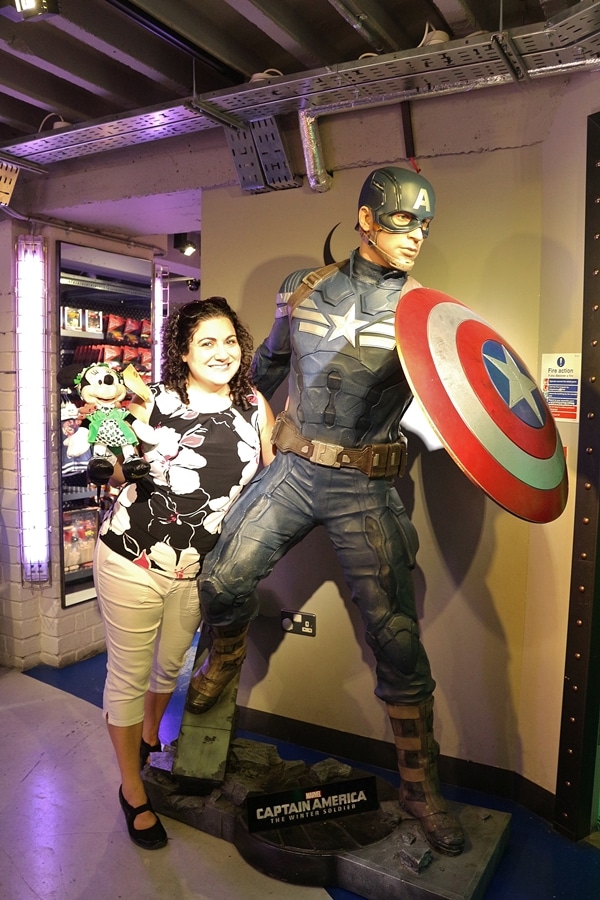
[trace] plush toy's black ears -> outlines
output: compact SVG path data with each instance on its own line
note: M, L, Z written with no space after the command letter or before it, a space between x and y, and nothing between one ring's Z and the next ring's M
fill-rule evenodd
M59 370L57 374L57 379L58 383L61 388L74 388L74 381L76 377L82 370L81 364L71 364L73 365L66 366Z

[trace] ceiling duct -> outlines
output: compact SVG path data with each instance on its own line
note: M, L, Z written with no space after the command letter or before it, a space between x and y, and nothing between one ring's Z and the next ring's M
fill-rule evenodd
M538 79L600 69L600 0L580 3L547 22L506 31L479 33L458 40L372 57L289 76L270 78L267 84L258 82L208 93L176 104L166 104L77 126L66 127L52 133L0 146L0 154L11 154L16 165L23 161L48 164L222 126L252 129L252 123L269 122L271 138L263 136L262 155L277 157L280 139L273 117L294 112L300 115L307 172L314 190L328 190L328 177L323 163L316 120L324 115L442 96L513 83L522 84Z

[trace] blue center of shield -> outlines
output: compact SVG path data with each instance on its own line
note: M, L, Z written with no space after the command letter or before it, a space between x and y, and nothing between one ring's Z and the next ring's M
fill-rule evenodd
M523 423L536 428L542 428L546 420L545 408L540 391L527 370L511 353L508 348L497 341L489 340L484 342L481 349L483 361L490 380L513 414L517 416Z

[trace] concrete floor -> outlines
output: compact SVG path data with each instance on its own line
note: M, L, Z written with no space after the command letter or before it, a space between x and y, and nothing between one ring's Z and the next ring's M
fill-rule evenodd
M166 848L152 852L140 850L130 841L117 795L119 775L100 709L106 659L101 655L60 670L41 666L25 674L0 667L0 900L270 900L361 900L355 894L340 888L311 888L285 883L265 876L244 861L233 845L166 816L162 817L170 838ZM478 792L445 786L447 799L511 813L509 842L485 895L485 900L599 900L600 890L600 840L597 832L577 844L555 833L550 824L511 801ZM160 729L163 743L178 736L186 687L176 692ZM315 752L279 743L281 755L289 759L309 758Z
M259 873L242 860L234 846L163 816L170 841L165 849L150 852L139 849L130 841L117 797L119 775L100 709L88 702L12 670L0 669L0 899L5 900L196 900L266 900L329 900L330 895L323 889L283 884Z

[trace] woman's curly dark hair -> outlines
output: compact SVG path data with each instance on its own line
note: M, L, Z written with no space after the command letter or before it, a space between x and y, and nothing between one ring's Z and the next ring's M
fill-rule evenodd
M188 353L192 337L200 322L221 317L228 318L234 328L241 351L241 361L239 369L229 383L233 403L247 410L251 406L248 397L254 393L254 389L249 379L249 375L253 354L253 340L249 331L240 321L236 313L229 305L226 299L221 297L209 297L204 300L194 301L174 310L166 320L163 330L162 357L162 379L166 387L176 391L184 404L189 404L187 389L189 370L187 363L181 358Z

